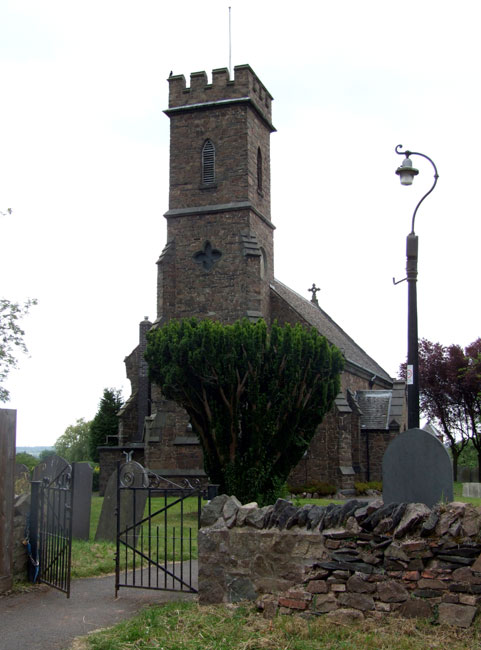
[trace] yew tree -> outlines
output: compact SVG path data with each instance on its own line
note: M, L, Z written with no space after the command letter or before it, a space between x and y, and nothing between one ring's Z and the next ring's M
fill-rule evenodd
M95 462L99 462L99 456L98 447L101 446L115 445L115 437L117 436L119 424L118 417L118 413L122 406L123 402L121 391L113 388L106 388L100 401L97 413L89 424L89 440L88 447L90 459Z
M146 355L151 380L159 385L165 398L175 401L187 411L194 431L198 436L204 452L205 470L211 481L218 484L222 492L237 496L243 502L256 501L260 504L272 502L281 492L290 471L301 459L324 416L329 411L340 388L340 373L343 367L342 353L316 331L300 326L280 326L275 322L269 330L264 320L253 323L245 319L228 326L208 320L185 319L173 321L149 333Z

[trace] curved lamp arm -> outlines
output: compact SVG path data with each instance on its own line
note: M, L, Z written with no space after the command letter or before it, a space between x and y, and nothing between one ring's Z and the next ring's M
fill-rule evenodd
M416 207L414 211L412 219L412 223L411 234L414 234L414 228L415 218L419 207L424 200L434 189L436 185L437 181L439 177L436 166L432 159L426 155L419 152L412 152L408 150L404 151L400 151L403 145L396 145L395 152L399 155L403 155L407 158L413 155L417 155L422 157L426 159L431 163L433 167L435 172L434 177L434 182L432 186L428 192L421 198Z

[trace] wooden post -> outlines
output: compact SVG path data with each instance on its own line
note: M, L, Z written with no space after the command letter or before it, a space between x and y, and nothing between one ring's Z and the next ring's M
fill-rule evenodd
M13 525L14 493L16 430L16 411L9 409L0 409L0 594L10 590L13 584Z

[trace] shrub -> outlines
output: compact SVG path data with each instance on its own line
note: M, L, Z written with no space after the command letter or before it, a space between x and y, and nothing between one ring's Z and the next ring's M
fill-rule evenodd
M325 496L335 494L337 490L335 486L330 484L326 482L314 482L299 486L288 485L288 490L292 495L297 495L305 493L315 494L316 493L320 496Z
M362 495L366 494L368 490L374 490L382 492L382 481L370 481L368 482L355 482L354 486L358 495Z

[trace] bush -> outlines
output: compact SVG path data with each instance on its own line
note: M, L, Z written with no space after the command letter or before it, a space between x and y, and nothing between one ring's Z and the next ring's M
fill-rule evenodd
M382 493L382 481L370 481L368 482L355 482L354 486L358 495L362 495L366 494L368 490L374 490Z
M94 492L98 492L99 490L99 480L100 468L98 463L93 464L92 462L91 465L93 465L93 474L92 491Z
M335 486L327 483L328 482L313 482L300 486L288 485L287 487L290 494L297 495L305 493L315 494L316 493L320 496L326 496L330 495L335 494L337 490Z

